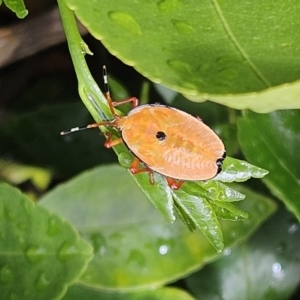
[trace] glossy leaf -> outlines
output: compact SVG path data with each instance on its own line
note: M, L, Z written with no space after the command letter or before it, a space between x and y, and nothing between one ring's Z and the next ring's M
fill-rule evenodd
M213 180L218 180L222 182L242 182L247 180L251 178L251 177L256 178L261 178L267 175L268 171L253 165L247 162L242 160L238 160L233 158L228 157L224 160L222 168L222 172L212 179Z
M16 13L17 17L19 18L23 18L27 16L28 12L24 4L24 1L22 0L4 0L5 5L13 12ZM2 0L0 1L0 5L2 4Z
M201 195L203 191L203 196L204 196L214 201L222 201L229 202L240 201L244 199L245 199L245 195L244 195L230 187L226 185L221 182L214 180L210 180L206 181L200 181L196 183L202 188L201 191ZM227 172L226 167L224 171L225 173ZM235 180L238 181L240 180Z
M110 291L106 292L93 289L80 285L76 286L73 286L69 288L66 294L61 300L81 300L85 299L102 300L155 300L193 300L194 298L190 295L182 290L175 288L161 288L154 290L149 290L145 291L128 293L114 292Z
M66 222L56 215L48 212L46 209L35 205L17 190L4 183L0 184L0 230L1 234L0 253L0 281L1 299L58 299L65 291L68 285L74 281L82 272L92 255L92 251L91 247L87 242L80 238L73 228Z
M103 289L134 290L149 288L162 285L185 275L198 268L203 264L217 257L216 251L199 230L192 233L183 226L182 222L168 223L146 198L124 169L119 166L110 165L105 167L100 167L85 173L53 190L41 200L40 204L59 214L74 225L85 239L89 240L93 244L95 257L81 278L81 282L87 285ZM244 222L220 221L224 238L225 247L230 247L247 237L268 216L274 211L275 205L268 199L243 188L238 191L246 195L246 200L237 202L238 208L249 213L249 218Z
M293 110L285 110L272 113L267 115L263 115L247 112L244 117L239 120L238 125L238 133L242 149L247 159L251 162L269 170L271 173L262 180L266 183L272 193L285 203L288 209L292 211L300 221L300 204L299 200L300 188L300 172L299 149L300 141L299 126L300 112Z
M188 192L187 194L186 190L186 186L176 191L173 191L173 197L179 207L187 214L189 218L202 232L206 236L216 249L219 253L224 249L223 236L219 222L216 215L213 210L208 200L203 197L197 195L197 191L198 187L197 184L189 183Z
M218 251L223 250L223 239L219 224L208 200L217 201L223 201L230 202L243 200L245 196L232 188L216 180L227 182L237 181L238 182L247 180L252 177L257 178L265 176L268 172L262 169L243 161L227 157L224 162L224 165L220 174L212 180L205 182L185 182L182 189L175 192L169 188L164 177L159 174L155 174L155 186L150 183L148 174L141 174L137 176L133 175L134 179L153 204L160 210L167 220L173 222L175 219L172 196L176 204L176 208L179 209L178 213L183 222L192 230L197 227L201 230L204 230L206 236ZM237 220L246 218L248 214L230 205L221 207L221 205L213 204L213 208L217 210L220 217L224 219ZM209 222L202 223L203 217L202 210L206 211L209 216L210 214ZM214 228L214 235L207 232ZM203 204L202 208L198 207L200 200ZM196 206L192 206L193 202Z
M300 102L297 93L299 86L299 75L298 50L300 38L297 28L297 22L300 11L300 4L294 0L284 1L259 1L245 2L227 1L223 2L190 0L186 1L178 0L139 1L127 3L121 0L109 1L64 0L75 13L78 18L96 38L100 39L107 49L126 63L133 66L141 73L155 82L162 84L192 97L195 102L208 99L239 109L250 108L254 110L264 112L282 108L300 108Z
M234 205L230 203L224 202L216 201L210 203L212 208L214 211L217 217L222 219L227 220L235 221L247 219L249 217L248 213L245 212L239 209Z
M197 299L214 300L238 300L242 299L271 300L291 299L288 297L293 293L300 281L300 256L299 252L300 242L300 233L298 221L290 214L283 209L275 215L245 243L233 249L227 249L226 254L224 257L206 267L202 270L195 273L186 279L186 283Z

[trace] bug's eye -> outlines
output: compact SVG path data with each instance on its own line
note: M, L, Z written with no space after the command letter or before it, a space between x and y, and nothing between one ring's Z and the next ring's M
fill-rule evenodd
M161 141L165 139L166 139L166 134L164 132L160 131L159 130L156 134L156 138Z

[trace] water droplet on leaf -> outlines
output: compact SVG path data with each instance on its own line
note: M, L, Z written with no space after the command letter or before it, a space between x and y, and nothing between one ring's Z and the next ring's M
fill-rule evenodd
M162 256L163 255L167 254L169 249L167 245L161 245L159 248L159 252Z
M58 258L59 260L64 262L69 260L73 258L74 255L78 254L78 252L74 245L67 241L62 245L58 253Z
M133 36L137 36L142 34L142 32L138 23L135 18L131 15L127 13L118 11L113 11L108 14L108 15L111 21L120 27L128 33Z
M51 237L55 236L61 232L60 224L59 223L57 218L53 216L48 219L48 224L47 235L51 236Z
M173 12L180 9L180 7L181 9L183 4L181 0L160 0L162 1L158 1L157 6L159 10L160 11L164 13L168 13Z
M289 229L288 227L288 232L289 234L293 234L297 231L299 230L299 222L298 224L295 220L295 223L290 224Z
M183 34L189 34L194 33L195 30L193 26L192 26L186 22L181 21L177 20L173 20L171 21L174 27L178 32L178 33Z
M36 263L40 262L41 261L45 258L47 254L47 250L44 247L40 246L30 246L26 252L26 256L31 262Z
M94 250L94 254L98 254L101 256L102 256L106 253L107 247L107 245L106 240L102 234L98 233L95 233L91 235L90 239L91 239Z
M229 256L231 253L231 249L229 248L225 248L223 251L224 256Z
M145 256L142 252L136 249L132 249L134 250L131 250L127 259L126 262L132 264L136 265L140 268L145 266L146 261Z
M46 289L50 284L50 280L48 279L47 278L45 272L41 272L38 277L36 281L35 286L37 290L38 291L42 291Z

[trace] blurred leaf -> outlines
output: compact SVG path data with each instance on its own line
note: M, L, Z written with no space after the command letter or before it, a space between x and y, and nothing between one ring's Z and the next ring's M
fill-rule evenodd
M294 0L284 1L260 1L244 2L228 1L218 2L190 0L185 1L177 0L143 1L127 2L116 0L112 2L99 0L87 2L83 0L64 0L75 13L78 18L96 38L100 39L107 49L126 63L133 66L141 73L155 82L162 84L192 97L195 102L209 99L239 109L250 108L254 110L264 112L282 108L300 108L300 103L298 95L299 85L299 74L298 49L300 42L298 27L298 16L300 12L300 4Z
M23 0L4 0L5 5L13 12L16 13L17 17L19 18L23 18L27 16L28 12L24 4ZM2 4L2 0L0 1L0 5Z
M238 124L238 134L242 149L247 159L251 162L269 170L271 173L262 180L269 187L271 192L285 203L288 209L292 211L300 221L300 204L299 200L300 190L300 165L299 154L300 136L299 129L300 111L292 110L285 110L272 113L267 115L263 115L247 112L244 117L239 119Z
M45 167L53 170L61 175L70 176L102 162L111 162L116 160L114 153L103 146L104 138L99 136L99 130L91 130L62 137L59 132L73 126L83 125L93 122L82 104L77 104L56 105L49 107L45 107L30 113L25 113L5 123L0 126L0 140L6 142L1 144L0 155L8 156L14 160L33 165Z
M52 175L50 171L45 169L41 168L13 163L8 162L0 159L0 178L4 179L9 182L17 185L27 180L32 181L36 188L37 188L41 191L45 190L48 186L50 182Z
M156 290L144 291L128 293L114 292L110 291L106 292L93 289L81 285L79 286L73 286L69 288L66 294L61 300L81 300L85 299L100 300L175 300L173 299L180 300L193 300L194 298L187 293L182 290L175 288L160 288Z
M288 297L293 293L300 281L300 256L299 252L300 244L300 232L298 222L288 213L283 209L275 215L257 232L245 243L235 248L227 250L223 258L207 266L202 270L193 274L185 279L186 283L197 299L214 300L238 300L242 299L271 300L291 299Z
M251 178L251 177L256 178L261 178L268 174L269 173L268 171L253 165L245 161L236 159L229 157L228 157L224 160L222 168L222 172L212 179L213 180L218 180L222 182L229 183L234 181L237 182L243 182Z
M198 268L203 264L214 259L218 256L215 250L208 241L199 231L191 233L179 222L170 225L152 206L124 169L116 165L97 168L83 174L53 190L41 200L40 204L59 214L74 225L85 239L89 240L94 245L94 258L81 278L81 282L86 285L104 289L135 290L156 287L179 278ZM238 191L246 195L246 200L237 202L238 208L249 213L249 218L243 222L220 221L224 237L225 246L229 247L243 240L255 230L259 224L275 210L275 205L270 200L244 188L239 188Z
M57 216L48 212L42 207L36 206L17 190L4 183L0 184L0 227L1 237L0 250L1 254L0 259L0 281L1 299L56 299L65 292L67 286L71 283L81 274L92 254L91 246L85 241L81 239L70 225Z

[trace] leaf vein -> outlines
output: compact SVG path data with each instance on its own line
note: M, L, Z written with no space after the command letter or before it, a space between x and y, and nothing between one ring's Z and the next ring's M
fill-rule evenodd
M225 31L229 38L240 53L241 55L247 62L254 72L258 77L267 87L271 87L272 86L270 82L269 81L250 58L246 51L238 41L234 34L233 33L225 17L217 0L211 0L216 12Z

